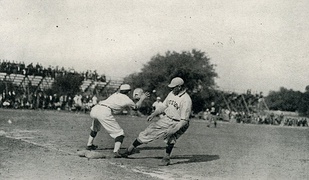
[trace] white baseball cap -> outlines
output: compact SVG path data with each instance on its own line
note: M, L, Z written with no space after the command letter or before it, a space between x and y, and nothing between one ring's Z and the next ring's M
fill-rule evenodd
M131 90L131 88L129 84L123 84L120 86L120 90Z
M157 100L160 100L162 98L158 97L157 96Z
M176 78L173 78L168 86L168 87L173 88L177 86L183 85L184 83L183 79L179 77L174 77Z

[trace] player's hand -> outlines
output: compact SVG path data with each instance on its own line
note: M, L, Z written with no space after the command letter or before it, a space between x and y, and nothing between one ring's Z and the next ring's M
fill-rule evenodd
M147 117L147 121L152 121L154 117L152 114Z

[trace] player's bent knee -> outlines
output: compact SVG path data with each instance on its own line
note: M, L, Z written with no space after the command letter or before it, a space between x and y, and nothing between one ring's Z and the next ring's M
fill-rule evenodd
M119 135L121 136L117 136L115 139L115 142L121 142L122 143L124 139L124 135Z
M96 137L97 133L98 132L92 131L91 130L90 136L92 137Z

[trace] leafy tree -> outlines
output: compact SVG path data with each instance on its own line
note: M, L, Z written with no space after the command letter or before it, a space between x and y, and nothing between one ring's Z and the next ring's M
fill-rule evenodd
M56 77L51 89L52 91L52 93L63 94L69 94L73 95L79 92L80 92L80 86L82 85L83 77L79 74L73 73L69 73L61 76L58 76Z
M156 96L161 96L159 97L164 98L170 90L167 88L167 84L169 83L171 79L177 76L183 78L188 91L191 96L193 103L193 111L196 112L201 111L204 107L206 100L211 99L214 94L212 88L215 84L214 78L218 76L214 68L216 66L210 63L210 58L207 57L204 52L193 49L191 52L185 51L180 53L167 51L164 56L159 54L155 55L142 69L140 73L136 73L132 74L125 78L125 82L129 83L134 87L140 87L150 92L153 92L154 94L150 100L152 102L154 101ZM149 101L149 105L151 106Z
M274 91L271 91L265 100L268 105L270 109L274 110L291 111L297 111L299 107L299 102L301 102L302 97L302 93L298 91L294 91L291 89L289 90L283 87L282 86L278 92Z
M309 93L309 85L307 85L305 89L307 93L308 91Z
M299 110L300 115L309 116L309 91L306 91L306 92L302 94L302 97L300 102L299 103L299 107L298 112Z

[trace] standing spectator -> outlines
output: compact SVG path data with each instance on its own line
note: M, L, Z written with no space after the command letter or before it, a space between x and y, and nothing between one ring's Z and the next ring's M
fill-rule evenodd
M95 105L98 103L98 99L96 95L94 94L92 98L92 104Z
M44 109L48 109L49 105L49 97L45 92L44 95L44 100L43 105L44 103Z
M210 127L211 123L214 122L214 127L217 127L217 122L218 112L218 108L216 107L214 102L211 102L210 112L208 113L210 113L210 117L209 124L208 123L207 127Z
M31 94L33 95L31 96L32 98L32 102L31 100L32 103L31 109L32 107L32 109L36 109L37 107L37 95L35 92Z
M44 97L43 92L40 91L38 94L38 98L37 96L38 100L38 108L40 109L44 109Z
M53 107L53 97L50 93L48 96L48 109L52 109Z
M157 97L156 100L152 105L152 106L154 112L155 110L163 107L164 106L163 102L162 102L160 97ZM160 114L159 117L162 118L163 116L164 115Z
M0 107L2 107L3 101L3 97L1 93L0 98Z
M78 95L77 93L73 99L74 103L73 105L75 109L77 112L81 111L82 107L82 96L79 92Z
M210 113L208 107L203 113L203 118L204 120L209 121L210 119Z
M60 107L61 110L64 110L65 109L66 99L67 96L65 95L61 95L59 99Z
M55 93L53 96L54 105L54 109L56 110L60 110L61 105L59 96Z

